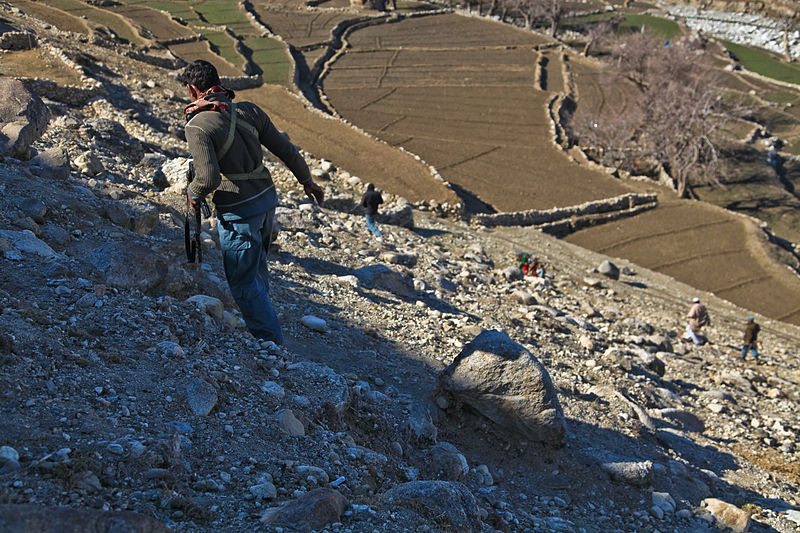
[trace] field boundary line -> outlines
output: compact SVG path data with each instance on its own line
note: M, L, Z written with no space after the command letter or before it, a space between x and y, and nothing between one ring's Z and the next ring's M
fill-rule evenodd
M486 150L482 151L474 155L465 158L461 160L447 165L440 168L440 170L444 170L451 169L458 166L480 158L486 155L488 155L504 147L505 145L496 145Z
M683 263L690 262L710 257L729 255L733 255L741 253L747 253L749 250L745 248L739 248L735 249L715 251L691 255L661 263L647 267L656 270L663 268L668 268L675 265Z
M398 87L394 87L383 94L369 101L358 108L359 110L363 110L372 105L380 101L396 92L397 88Z
M736 222L732 220L720 220L713 222L665 231L652 233L644 235L628 238L605 246L596 250L600 253L605 253L616 248L630 244L637 241L646 240L658 237L666 236L709 227L734 223Z

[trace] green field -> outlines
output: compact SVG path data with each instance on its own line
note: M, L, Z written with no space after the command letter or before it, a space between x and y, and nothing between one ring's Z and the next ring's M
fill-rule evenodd
M724 41L725 47L736 57L743 67L752 72L781 81L800 85L800 66L792 64L788 64L778 59L775 55L760 49L739 45L728 41Z
M622 14L624 18L619 27L624 31L637 31L643 26L658 35L667 39L672 39L678 36L682 33L679 25L674 21L667 19L650 15L636 14L624 14L610 12L570 18L565 21L565 27L574 29L579 28L595 23L612 19Z
M144 4L149 7L162 10L185 21L194 29L205 36L220 56L238 68L243 65L244 60L235 48L233 39L224 32L205 29L208 25L228 26L237 36L241 36L245 46L252 50L252 60L262 69L265 83L274 83L286 86L290 84L291 61L283 43L272 39L259 37L243 11L232 0L128 0L129 4Z
M264 37L264 38L252 35L245 38L244 41L245 45L253 51L252 59L263 71L263 79L265 83L269 83L285 85L290 85L291 62L287 51L282 43L274 39Z

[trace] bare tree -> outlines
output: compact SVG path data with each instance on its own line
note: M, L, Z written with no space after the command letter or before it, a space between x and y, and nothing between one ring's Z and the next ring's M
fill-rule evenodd
M531 30L536 20L538 9L533 0L513 0L513 7L516 13L518 13L522 18L526 29Z
M791 48L790 39L790 34L794 31L800 28L800 10L798 10L779 19L779 21L783 36L784 59L788 62L794 61Z
M629 80L637 90L629 93L629 100L624 110L618 113L602 113L595 117L576 116L572 128L580 143L589 147L587 151L601 162L632 172L647 173L659 168L667 171L679 196L692 196L692 185L719 184L720 154L718 133L728 119L728 111L695 48L683 43L665 46L658 40L627 36L613 47L612 64L618 72L609 74L602 82L609 86Z
M531 5L530 9L534 18L541 20L546 20L549 28L549 35L554 38L558 31L565 10L564 5L564 0L528 0Z
M582 55L588 56L593 48L600 44L613 35L618 24L618 19L612 19L592 24L586 27L586 42L582 51Z

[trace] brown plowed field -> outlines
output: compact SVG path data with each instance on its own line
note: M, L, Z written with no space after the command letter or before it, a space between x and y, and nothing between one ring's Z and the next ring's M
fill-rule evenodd
M91 33L91 29L87 23L83 20L66 12L38 1L24 0L15 0L15 5L21 9L26 13L42 20L50 24L63 31L68 31L87 35Z
M292 95L284 88L271 85L266 85L259 88L237 92L237 99L252 101L262 106L273 120L278 128L287 132L294 143L318 157L326 158L343 167L363 180L374 182L378 187L402 196L412 201L434 199L440 202L457 202L455 195L442 184L433 179L427 167L408 154L372 139L335 119L327 118L306 108L300 100Z
M44 0L43 3L61 10L75 17L81 18L85 17L86 21L92 26L103 26L109 28L121 37L131 42L142 45L147 44L148 41L139 35L136 29L123 17L105 9L101 9L79 0ZM57 23L55 27L60 27Z
M628 188L606 176L577 166L550 144L550 128L545 108L549 93L536 90L534 78L537 54L532 47L547 41L544 37L486 21L452 15L440 15L375 26L353 32L350 39L351 48L334 66L325 83L325 91L336 110L351 121L378 136L418 154L438 169L446 179L462 187L499 210L517 210L568 205L623 194Z
M274 32L284 38L295 47L300 47L324 43L330 39L330 32L338 24L347 19L354 18L352 14L336 11L299 9L295 10L274 10L274 3L261 0L255 0L254 6L262 19Z
M223 59L212 51L207 41L192 42L170 45L169 48L175 55L188 62L200 59L208 61L215 65L222 76L242 76L242 71Z
M767 257L762 240L754 223L715 207L698 202L668 200L655 209L639 215L633 219L619 221L580 231L568 237L568 241L614 257L623 257L643 266L669 275L696 287L707 290L742 306L793 323L800 323L800 280L790 271Z
M193 35L194 33L191 29L178 23L173 20L163 12L140 5L132 5L119 4L106 8L132 21L137 25L151 32L156 39L161 40L171 39Z

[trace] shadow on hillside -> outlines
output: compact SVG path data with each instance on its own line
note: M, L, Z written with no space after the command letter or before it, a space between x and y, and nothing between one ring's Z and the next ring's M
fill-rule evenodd
M353 289L361 296L379 304L394 304L399 303L374 292L377 291L389 294L402 301L422 301L430 308L445 313L469 317L473 319L478 319L478 317L459 308L446 301L431 294L414 290L409 281L405 283L400 283L396 276L392 276L388 283L383 283L379 281L372 283L368 282L366 287L359 286ZM369 275L363 270L371 266L378 266L382 263L372 263L359 269L355 269L322 259L310 257L298 257L284 251L280 255L283 262L294 261L310 274L316 275L349 276L354 276L363 282ZM392 265L382 265L393 270Z

